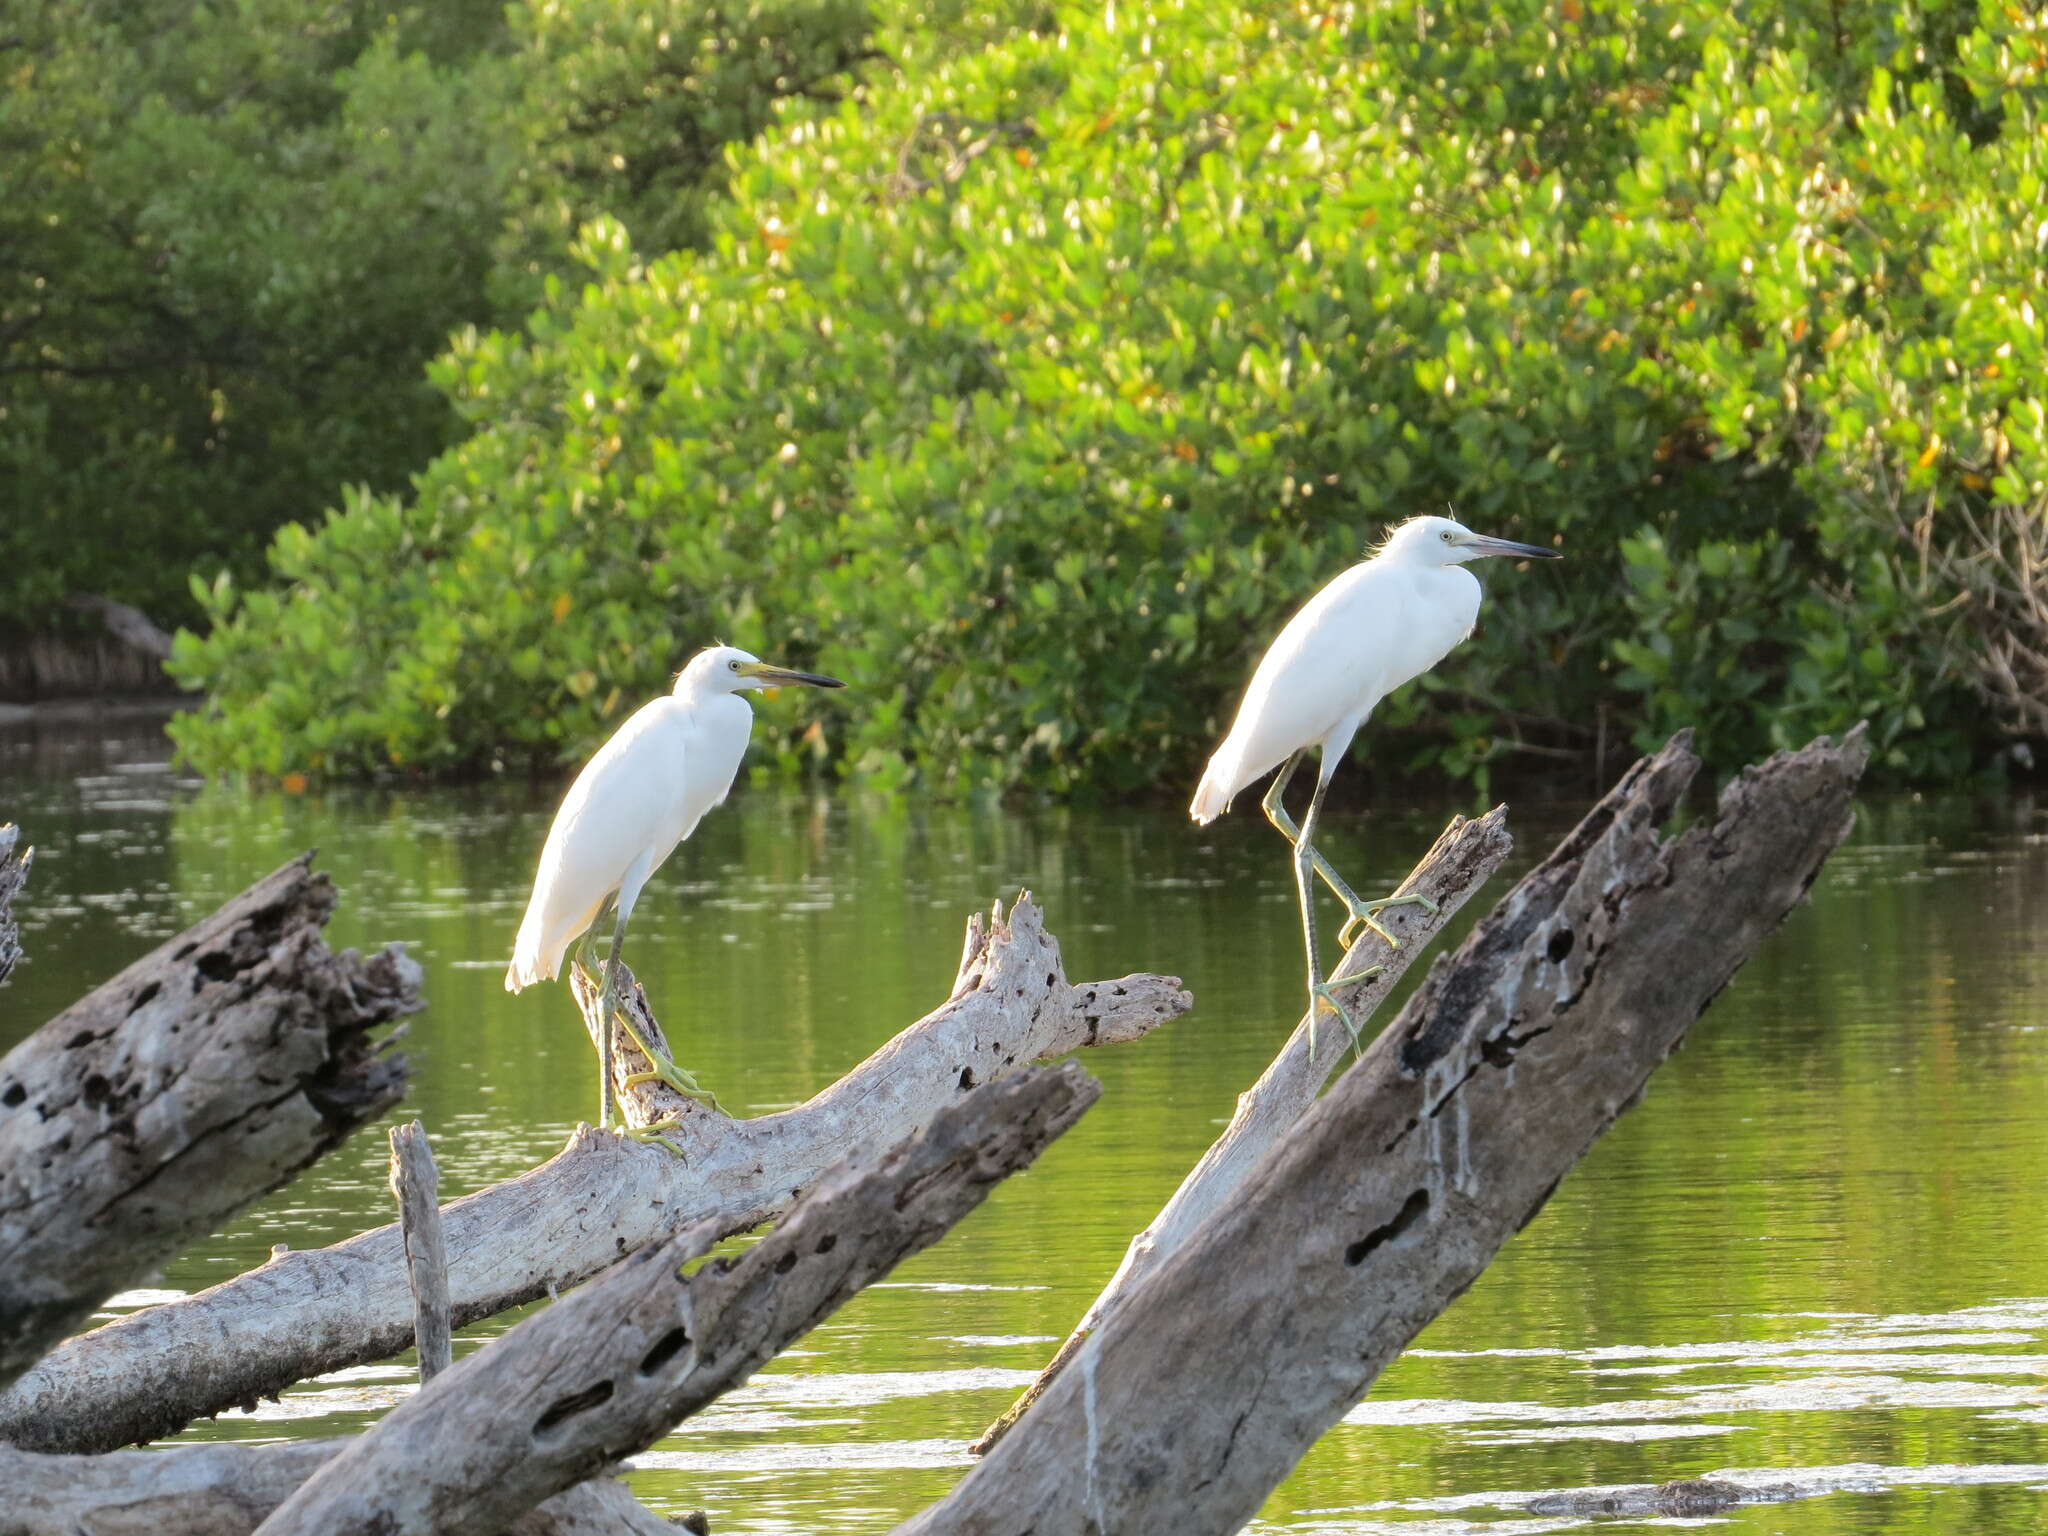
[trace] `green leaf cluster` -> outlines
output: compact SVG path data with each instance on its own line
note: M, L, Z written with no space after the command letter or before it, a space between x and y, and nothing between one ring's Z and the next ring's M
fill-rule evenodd
M376 772L576 757L711 636L852 677L860 692L824 717L772 705L768 758L788 769L822 756L883 784L1109 791L1191 780L1273 627L1395 518L1451 504L1474 527L1565 546L1560 565L1498 576L1479 635L1455 660L1381 707L1375 760L1480 779L1514 753L1568 754L1697 722L1721 761L1870 716L1897 772L1953 773L1994 737L1970 690L1985 631L1956 625L1924 548L1967 549L1950 507L2042 496L2043 40L2020 6L1901 9L1844 47L1828 7L1534 0L1449 8L1409 0L1081 5L804 114L728 156L729 198L699 205L701 251L644 252L630 218L590 220L578 238L587 285L550 280L524 334L463 335L433 373L473 430L400 497L365 493L275 543L271 584L205 589L211 632L181 637L174 668L213 701L178 727L186 754L208 771Z

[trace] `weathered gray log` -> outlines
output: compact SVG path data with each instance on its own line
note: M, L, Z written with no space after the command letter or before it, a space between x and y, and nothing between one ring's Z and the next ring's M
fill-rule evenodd
M155 1451L124 1451L89 1457L36 1454L0 1444L0 1487L7 1495L0 1526L9 1536L247 1536L309 1477L352 1442L345 1438L258 1445L226 1442ZM589 1480L535 1508L505 1529L505 1536L676 1536L676 1527L638 1502L622 1482L603 1478Z
M422 1384L452 1365L452 1337L445 1248L438 1199L438 1170L423 1126L416 1120L390 1129L390 1185L400 1213L401 1242L406 1256L414 1304L414 1336Z
M1100 1086L1072 1062L983 1086L938 1112L925 1130L867 1166L844 1166L819 1182L772 1232L740 1256L693 1267L715 1244L720 1229L710 1222L639 1253L435 1379L312 1476L259 1527L260 1536L315 1536L373 1531L383 1536L493 1536L521 1512L658 1439L681 1420L740 1383L864 1287L950 1230L1002 1179L1030 1162L1095 1100Z
M772 1155L823 1171L845 1156L890 1143L859 1131L876 1117L904 1132L953 1095L1077 1047L1129 1043L1191 1006L1177 979L1142 974L1069 988L1055 943L1043 928L1043 914L1024 891L1007 921L999 903L987 917L970 916L960 965L947 1007L904 1030L864 1064L797 1110L741 1121L660 1081L631 1082L653 1066L633 1038L674 1056L674 1050L636 977L622 960L616 1006L633 1033L617 1032L613 1084L622 1113L635 1128L663 1127L661 1138L692 1167L738 1154L743 1162ZM571 970L569 983L590 1039L598 1039L598 979ZM993 1020L976 1007L971 1030L946 1014L962 1001L1010 1000ZM1056 1022L1048 1045L1047 1012Z
M123 643L156 660L167 660L173 649L173 637L154 623L146 614L131 605L96 594L75 594L66 599L66 606L72 610L97 615L111 634Z
M1386 1364L1481 1273L1504 1242L1536 1215L1563 1176L1627 1106L1721 988L1802 895L1850 824L1849 797L1868 754L1861 730L1839 745L1824 740L1745 772L1723 792L1717 818L1666 842L1657 835L1698 766L1684 735L1643 763L1431 973L1403 1012L1244 1185L1097 1330L1034 1406L948 1496L899 1529L899 1536L981 1536L1028 1532L1235 1532L1321 1434L1356 1403Z
M25 884L33 859L33 848L22 849L17 853L19 830L13 823L0 826L0 983L4 983L22 954L17 923L12 910L13 899Z
M585 1128L542 1168L444 1207L453 1325L459 1327L584 1280L633 1250L706 1220L730 1233L779 1215L829 1168L891 1147L972 1086L1081 1047L1134 1040L1191 1006L1176 979L1151 975L1069 986L1039 908L1022 898L1009 913L971 921L960 971L948 1000L808 1104L738 1123L708 1113L689 1117L679 1137L688 1156ZM0 1397L0 1439L44 1451L106 1451L173 1432L195 1418L281 1390L297 1380L397 1354L411 1337L412 1307L399 1231L390 1225L327 1249L287 1252L261 1268L195 1296L159 1305L66 1342Z
M1322 1050L1312 1055L1309 1022L1305 1015L1266 1071L1239 1099L1231 1121L1150 1224L1132 1239L1120 1268L1025 1393L969 1449L985 1455L1076 1354L1089 1335L1115 1313L1135 1286L1177 1250L1208 1216L1237 1195L1248 1176L1309 1109L1344 1055L1331 1044L1336 1031L1325 1021L1319 1032ZM1338 995L1361 1031L1413 962L1504 860L1513 847L1502 807L1476 820L1455 819L1394 894L1425 896L1436 910L1410 903L1385 909L1379 920L1398 942L1397 946L1367 927L1332 973L1337 982L1356 977Z
M419 1008L419 967L395 947L371 958L330 952L320 933L336 902L331 882L309 870L309 855L283 867L57 1016L0 1060L0 1385L12 1380L111 1295L139 1281L176 1251L291 1177L397 1100L405 1083L405 1063L370 1039L372 1029Z

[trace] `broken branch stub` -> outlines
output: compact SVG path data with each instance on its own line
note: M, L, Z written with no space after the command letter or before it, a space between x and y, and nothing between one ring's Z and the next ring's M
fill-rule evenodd
M686 1155L584 1128L549 1164L443 1207L454 1328L588 1279L627 1253L705 1221L727 1234L775 1217L827 1171L850 1159L869 1159L922 1126L970 1088L1082 1047L1134 1040L1192 1006L1176 978L1138 974L1109 982L1068 984L1041 910L1027 898L975 921L951 996L806 1105L738 1122L649 1083L622 1101L636 1124L675 1113L683 1118L673 1136ZM169 1434L198 1417L281 1390L301 1379L398 1354L412 1338L413 1308L400 1234L389 1225L327 1249L286 1252L261 1268L197 1295L156 1306L66 1342L0 1396L0 1438L41 1451L103 1451ZM628 988L634 1018L645 1004L636 983Z
M310 871L308 855L280 869L57 1016L0 1060L0 1384L14 1379L112 1295L301 1170L401 1097L407 1068L370 1038L370 1031L419 1008L419 967L395 947L371 957L329 951L320 932L336 902L331 881ZM70 1385L59 1375L49 1387L60 1404Z
M1321 1031L1322 1051L1312 1056L1310 1025L1305 1015L1266 1071L1239 1099L1232 1119L1147 1228L1132 1238L1121 1266L1077 1326L1014 1405L969 1449L978 1456L992 1448L1071 1360L1089 1335L1121 1306L1135 1286L1177 1250L1207 1216L1233 1197L1253 1170L1309 1108L1346 1053L1333 1046L1327 1023ZM1424 896L1435 910L1415 902L1387 908L1378 920L1398 941L1396 945L1368 927L1333 972L1342 1002L1361 1031L1413 962L1504 860L1512 847L1502 807L1474 821L1456 818L1394 894Z
M1868 754L1861 729L1839 744L1824 739L1745 772L1722 792L1717 816L1668 841L1657 836L1698 765L1684 734L1640 765L1433 970L1399 1017L1253 1174L1086 1342L1037 1403L947 1497L898 1529L900 1536L993 1536L1030 1530L1169 1531L1191 1536L1239 1530L1313 1442L1355 1404L1398 1352L1478 1277L1505 1241L1535 1216L1566 1173L1626 1107L1726 982L1800 898L1851 823L1850 797Z
M316 1473L263 1523L259 1536L307 1536L374 1531L390 1536L493 1536L522 1511L654 1442L681 1420L738 1384L902 1259L934 1242L1075 1121L1099 1093L1099 1085L1072 1062L987 1085L938 1112L927 1129L865 1167L845 1167L819 1183L770 1234L744 1253L689 1269L716 1242L716 1226L702 1226L635 1255L438 1377Z
M390 1185L400 1211L401 1240L406 1255L415 1311L415 1341L421 1382L429 1380L452 1364L452 1343L445 1249L438 1202L438 1169L423 1125L416 1120L390 1129Z

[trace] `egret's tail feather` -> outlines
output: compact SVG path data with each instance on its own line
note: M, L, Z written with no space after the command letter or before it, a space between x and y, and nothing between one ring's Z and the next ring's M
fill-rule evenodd
M1198 825L1206 825L1225 813L1241 785L1237 771L1239 764L1238 756L1227 744L1210 759L1190 805L1190 816Z
M505 976L505 990L515 993L530 985L555 979L559 974L563 958L570 946L595 920L603 904L602 898L572 925L551 935L546 930L550 925L544 910L530 909L515 939L514 954Z
M542 955L537 946L528 943L523 933L515 947L514 956L505 974L504 985L508 992L517 993L527 986L552 979L559 973L560 951L550 957Z

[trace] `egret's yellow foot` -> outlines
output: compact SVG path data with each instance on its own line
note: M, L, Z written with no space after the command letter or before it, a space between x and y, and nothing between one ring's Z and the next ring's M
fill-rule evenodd
M685 1155L680 1147L665 1138L665 1133L680 1126L682 1121L672 1118L644 1127L621 1126L621 1133L628 1138L642 1143L655 1142L680 1157Z
M1346 900L1349 916L1339 935L1340 946L1348 950L1360 935L1356 930L1367 928L1380 935L1390 948L1398 949L1402 947L1401 941L1377 921L1377 913L1393 906L1408 904L1420 905L1433 916L1440 910L1434 899L1418 894L1406 894L1361 901L1354 896Z
M679 1066L671 1057L651 1048L639 1036L629 1020L621 1012L618 1022L632 1042L650 1062L652 1070L627 1075L621 1082L622 1090L646 1081L659 1081L710 1109L719 1110L720 1106L712 1093L700 1085L692 1074Z
M1309 1061L1315 1061L1315 1021L1322 1016L1325 1008L1335 1015L1344 1032L1352 1037L1352 1044L1358 1044L1358 1026L1352 1022L1352 1011L1338 1001L1329 981L1318 981L1309 987ZM1346 977L1350 982L1357 977Z

